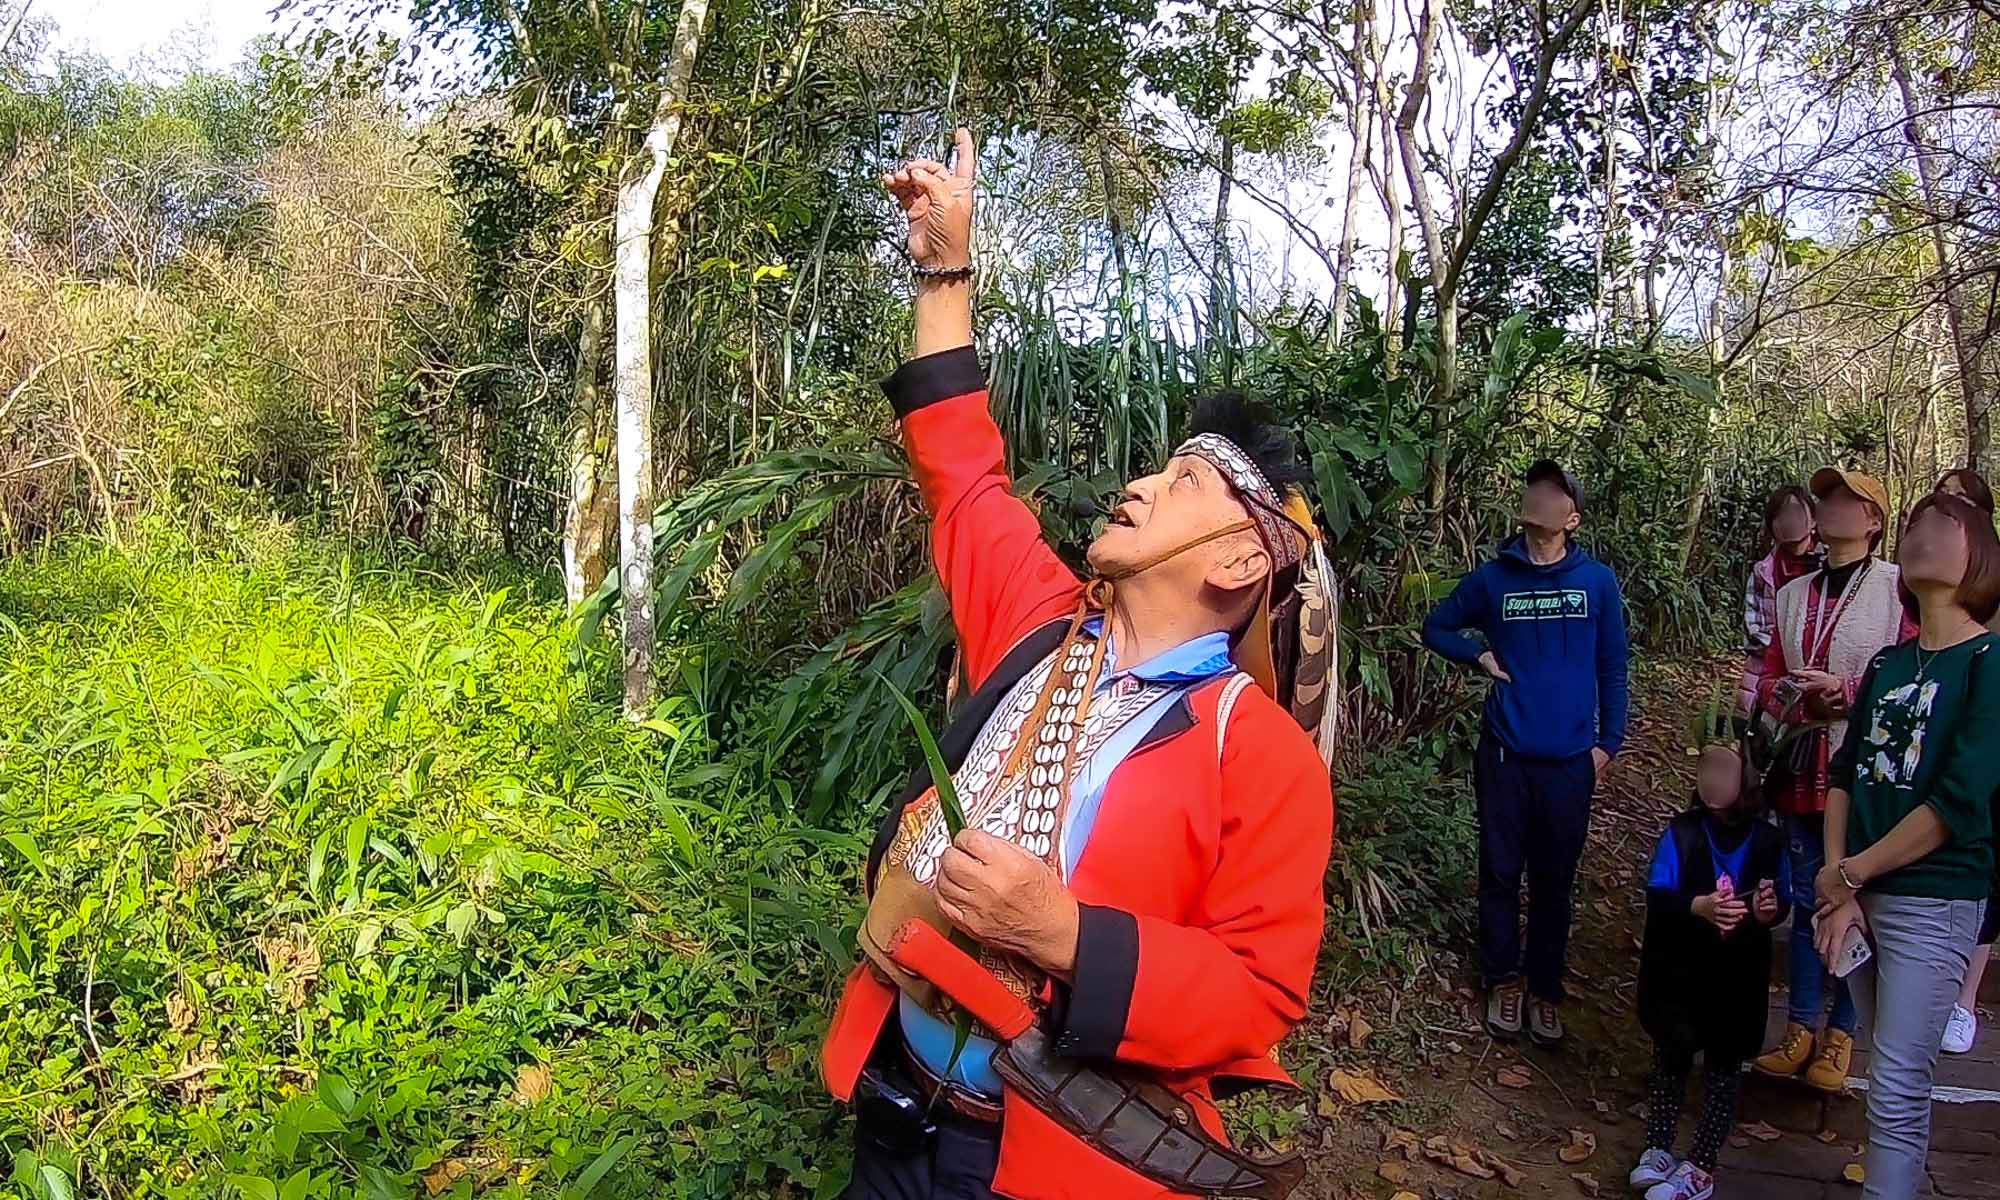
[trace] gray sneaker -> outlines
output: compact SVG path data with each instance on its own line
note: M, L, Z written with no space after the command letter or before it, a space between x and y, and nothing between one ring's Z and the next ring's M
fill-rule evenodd
M1537 998L1529 1001L1529 1035L1532 1042L1538 1046L1550 1049L1558 1047L1566 1035L1560 1016L1558 1004Z
M1486 1013L1486 1028L1494 1039L1506 1041L1516 1039L1523 1030L1524 986L1518 982L1507 982L1496 985L1489 990Z

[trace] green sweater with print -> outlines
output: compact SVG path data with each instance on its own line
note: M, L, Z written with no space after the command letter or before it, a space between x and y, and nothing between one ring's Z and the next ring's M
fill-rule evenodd
M1849 792L1846 851L1850 856L1870 848L1919 805L1931 806L1949 832L1948 841L1926 857L1868 882L1868 889L1888 894L1946 899L1985 899L1994 886L1994 796L2000 788L2000 651L2000 637L1989 632L1938 652L1921 651L1916 638L1878 653L1863 678L1843 743L1830 764L1830 786Z

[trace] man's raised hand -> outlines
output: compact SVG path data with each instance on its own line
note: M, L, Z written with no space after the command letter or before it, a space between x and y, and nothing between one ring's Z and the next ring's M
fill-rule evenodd
M883 176L883 182L908 217L908 251L914 262L927 268L952 269L969 266L976 159L976 150L970 130L961 127L955 134L956 161L952 169L932 159L914 159L896 171Z

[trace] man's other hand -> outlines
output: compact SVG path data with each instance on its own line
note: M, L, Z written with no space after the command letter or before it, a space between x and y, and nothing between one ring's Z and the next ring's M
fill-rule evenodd
M969 266L976 162L976 151L970 130L961 127L955 134L956 163L951 168L931 159L913 159L895 172L883 175L883 183L909 219L908 252L915 262L924 267L951 269Z
M940 858L936 886L940 909L950 921L981 943L1020 954L1049 973L1066 978L1073 972L1078 925L1078 905L1051 868L1019 847L976 828L961 831Z
M1612 756L1601 747L1593 747L1591 751L1594 772L1593 777L1595 782L1600 782L1606 769L1612 761Z
M1513 682L1511 677L1500 664L1493 651L1488 650L1481 653L1477 660L1479 666L1494 680L1507 683Z

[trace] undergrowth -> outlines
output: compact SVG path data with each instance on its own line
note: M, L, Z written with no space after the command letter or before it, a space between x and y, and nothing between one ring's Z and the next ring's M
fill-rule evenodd
M859 837L805 827L717 750L712 715L673 695L642 728L619 719L603 662L575 667L559 605L520 598L494 577L382 569L267 533L264 546L222 554L165 538L134 552L82 544L0 567L0 1122L11 1177L0 1194L25 1200L107 1197L724 1197L813 1193L839 1181L835 1112L816 1086L811 1056L849 940Z

